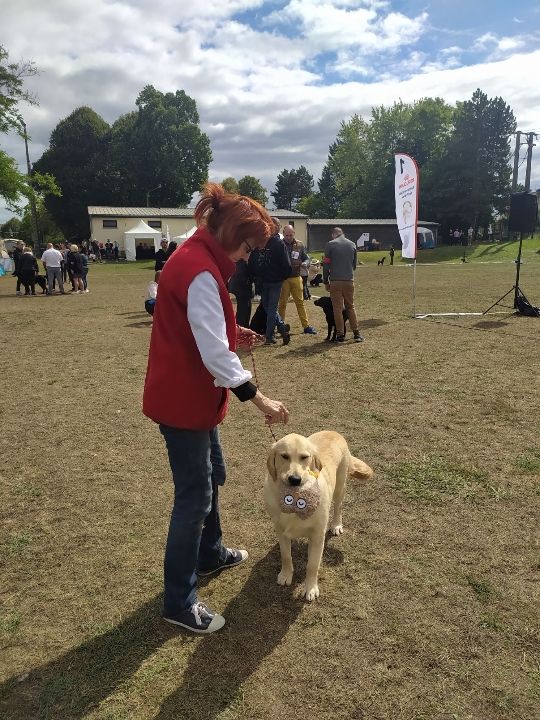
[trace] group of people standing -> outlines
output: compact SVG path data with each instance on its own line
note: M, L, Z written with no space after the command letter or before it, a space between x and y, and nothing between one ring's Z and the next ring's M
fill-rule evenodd
M89 293L87 280L88 270L88 256L84 248L80 249L76 244L67 245L62 243L58 249L52 243L48 243L41 259L45 273L45 277L40 276L38 262L31 248L18 241L13 252L14 269L13 274L17 279L16 290L17 296L22 294L21 287L24 287L24 296L36 296L36 284L41 285L48 295L52 295L57 284L61 294L65 294L64 284L69 278L72 293Z
M237 321L239 325L248 326L250 318L254 284L255 291L260 297L266 316L265 345L272 345L276 343L274 336L276 328L285 345L290 342L290 326L284 322L288 300L292 296L304 333L314 335L316 331L310 323L305 304L305 288L310 261L303 244L295 239L295 231L293 226L287 224L283 229L283 239L280 234L281 225L278 219L272 217L272 233L265 246L254 249L247 260L237 261L236 271L229 283L229 291L236 296L237 304ZM304 270L305 283L302 276Z
M265 345L273 345L277 342L274 336L276 328L285 346L290 342L290 327L285 321L286 307L291 296L294 303L305 334L315 335L316 331L310 323L305 302L310 296L307 281L311 261L302 243L296 240L294 226L286 225L281 236L279 219L272 217L273 233L264 247L254 249L247 262L243 260L238 261L235 273L229 283L229 291L236 297L237 305L236 319L239 325L249 326L254 285L266 315ZM340 228L334 228L331 241L326 245L323 269L323 279L332 299L337 330L337 341L344 341L343 308L347 312L355 340L361 341L354 304L354 273L357 255L354 243L347 239Z

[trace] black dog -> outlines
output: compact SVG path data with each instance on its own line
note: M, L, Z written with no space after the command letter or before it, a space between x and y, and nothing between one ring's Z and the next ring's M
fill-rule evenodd
M382 258L377 261L377 264L383 266L386 258L386 256L383 256Z
M323 296L314 301L314 305L322 308L326 318L328 329L328 334L325 340L333 342L336 341L336 327L332 303L331 298L327 296ZM348 313L346 309L343 310L344 330L344 337L346 333L346 322L348 319Z
M45 294L47 290L47 282L46 278L42 275L37 274L35 277L35 283L40 286L42 290L42 294Z
M323 280L323 277L321 273L318 273L309 282L310 286L315 287L319 287Z

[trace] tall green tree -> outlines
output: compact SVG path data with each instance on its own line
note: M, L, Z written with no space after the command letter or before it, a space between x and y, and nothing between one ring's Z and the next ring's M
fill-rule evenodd
M152 189L157 188L151 195L151 205L156 206L180 207L188 204L193 194L200 189L208 177L208 168L212 158L209 137L200 130L196 102L182 90L171 93L162 93L150 85L144 88L136 100L137 111L124 115L113 125L109 152L110 158L108 171L115 178L114 189L119 202L129 205L145 206L147 193Z
M227 177L220 183L225 191L232 194L238 194L238 183L234 177Z
M478 88L469 100L458 104L453 131L444 152L438 161L430 179L433 211L437 218L446 224L453 220L465 225L472 225L475 231L481 226L487 226L494 212L503 213L507 207L509 199L511 170L510 163L510 138L516 127L515 117L511 109L501 97L490 98Z
M21 114L19 103L24 102L36 105L38 101L24 89L24 79L38 73L34 63L26 61L19 63L10 63L8 51L0 44L0 132L5 133L14 130L23 139L26 131ZM0 149L0 197L4 199L11 210L19 211L26 201L34 202L45 193L57 194L59 191L52 177L35 172L31 177L20 172L14 159Z
M265 189L259 180L252 176L246 175L238 181L238 190L239 194L247 196L255 200L265 207L268 201L268 197Z
M48 196L45 201L47 209L64 234L66 238L85 238L89 236L88 205L107 204L109 184L103 179L105 155L110 129L108 123L89 107L79 107L57 125L51 134L49 147L35 164L37 170L54 175L62 192L62 197Z
M305 198L312 194L314 179L305 166L301 165L298 169L284 170L280 172L277 178L275 189L271 194L274 200L275 206L280 209L292 210L296 210L299 201L303 198Z
M47 197L47 208L66 236L89 237L88 205L145 206L148 202L153 206L186 206L194 193L199 190L208 177L208 169L211 158L209 139L199 128L199 118L195 101L183 91L172 93L161 93L152 86L146 86L136 100L137 110L121 116L111 127L89 107L80 107L59 123L51 135L50 146L36 165L39 169L55 173L63 192L62 200Z

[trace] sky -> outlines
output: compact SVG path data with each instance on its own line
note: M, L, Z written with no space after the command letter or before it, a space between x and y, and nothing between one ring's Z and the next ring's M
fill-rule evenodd
M203 130L210 136L213 158L209 172L211 181L253 174L271 192L280 171L305 165L317 180L342 122L356 112L367 119L373 106L438 96L450 103L468 99L478 86L491 97L501 96L514 110L519 130L540 132L540 0L475 0L241 0L0 0L0 42L10 53L10 61L33 60L41 72L25 84L39 98L39 107L21 106L29 132L31 160L37 160L46 148L55 125L79 106L89 105L109 123L135 108L137 94L147 83L164 92L182 89L196 101ZM0 146L24 167L24 147L20 137L1 135ZM534 148L531 189L540 188L540 149ZM0 205L0 221L13 215ZM525 163L521 163L519 181L524 181Z

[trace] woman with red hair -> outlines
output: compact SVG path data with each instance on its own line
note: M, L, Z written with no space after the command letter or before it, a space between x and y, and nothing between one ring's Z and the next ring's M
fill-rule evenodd
M160 276L159 295L155 305L142 412L158 424L166 445L174 483L174 497L164 561L164 620L197 633L210 633L222 628L226 620L197 599L197 575L206 576L240 564L248 557L246 550L228 549L223 545L218 506L218 487L225 482L225 466L217 427L227 412L229 389L242 402L250 400L264 415L267 423L287 423L289 414L283 403L264 397L251 381L251 373L244 369L235 351L238 344L248 347L260 337L248 329L238 327L226 284L234 271L236 260L247 259L254 247L264 247L272 232L273 222L263 207L250 198L226 193L220 185L208 183L194 211L198 229L167 261Z

